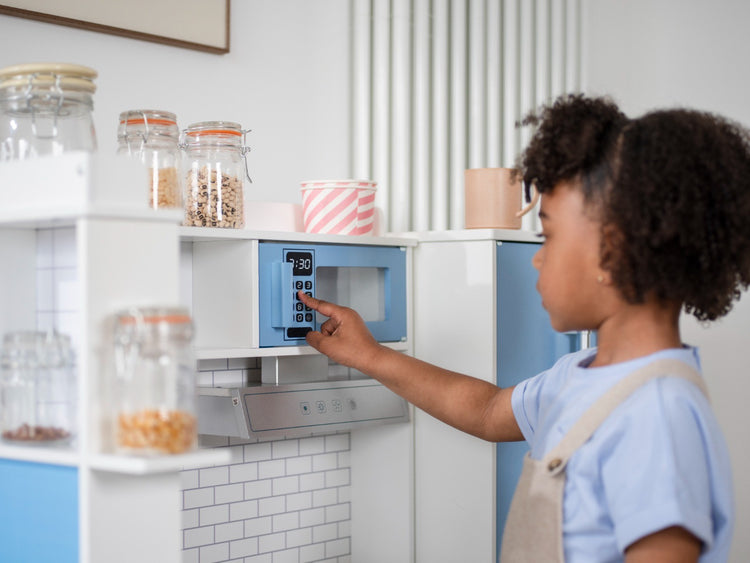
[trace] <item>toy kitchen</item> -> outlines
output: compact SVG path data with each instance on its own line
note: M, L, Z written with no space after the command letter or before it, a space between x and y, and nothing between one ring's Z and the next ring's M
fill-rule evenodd
M155 561L162 563L250 560L404 562L496 560L503 519L523 452L517 444L498 446L459 433L418 410L366 375L333 363L306 344L305 335L325 321L297 298L298 291L357 309L376 339L394 350L506 386L547 366L556 356L586 344L579 335L556 335L549 325L535 291L530 260L539 243L532 234L516 229L478 228L460 231L383 235L378 232L373 182L344 180L302 183L303 214L269 227L267 207L244 200L246 132L237 122L196 122L180 132L173 113L133 109L120 114L117 155L98 153L90 136L94 71L74 65L39 66L0 70L0 97L4 115L14 115L14 134L36 143L6 143L0 153L0 259L0 333L3 337L0 463L0 561L116 562Z

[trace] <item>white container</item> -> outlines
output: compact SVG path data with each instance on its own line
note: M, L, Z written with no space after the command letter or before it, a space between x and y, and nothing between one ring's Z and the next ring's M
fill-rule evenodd
M347 179L348 180L318 180L302 182L303 221L306 232L349 235L372 235L375 219L375 209L374 202L377 183L371 181Z

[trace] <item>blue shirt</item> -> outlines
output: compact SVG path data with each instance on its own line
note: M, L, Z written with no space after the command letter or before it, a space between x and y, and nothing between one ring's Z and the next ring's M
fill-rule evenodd
M667 377L650 381L619 405L569 461L563 501L563 543L566 562L596 562L623 561L625 548L638 539L670 526L683 526L703 542L702 562L724 562L728 560L734 515L730 461L724 438L707 399L694 384L677 377ZM556 445L586 409L619 380L655 359L670 358L682 360L700 371L700 364L696 348L663 350L642 358L605 367L587 368L597 352L594 348L564 356L550 369L517 385L512 394L512 408L521 430L529 444L532 458L540 459Z

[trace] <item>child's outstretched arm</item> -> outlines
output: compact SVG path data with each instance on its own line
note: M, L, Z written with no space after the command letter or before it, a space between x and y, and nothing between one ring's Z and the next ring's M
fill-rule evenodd
M308 333L307 343L338 363L354 368L372 377L425 412L458 429L489 441L516 441L524 439L512 411L510 398L513 388L501 389L488 382L437 367L381 345L373 338L361 317L353 310L307 296L301 291L298 296L308 306L330 318L321 325L321 330Z

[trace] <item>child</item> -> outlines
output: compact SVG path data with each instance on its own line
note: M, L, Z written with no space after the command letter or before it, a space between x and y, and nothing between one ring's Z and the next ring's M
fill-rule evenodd
M729 456L721 432L705 396L697 350L681 342L678 319L682 309L705 322L725 315L750 281L750 144L747 131L714 115L684 110L657 111L629 121L609 99L565 96L526 121L539 125L518 166L528 191L532 185L542 194L540 212L544 242L532 261L539 274L537 287L553 327L559 331L597 330L598 347L567 355L548 370L511 388L500 389L486 382L436 367L377 344L355 311L299 294L305 303L330 318L307 338L308 343L336 361L367 373L426 412L461 430L490 441L528 440L530 448L505 529L501 558L504 562L593 561L727 561L732 536L733 506Z

